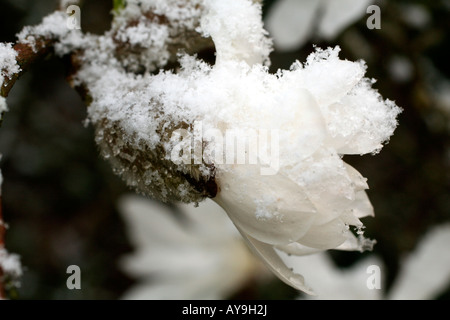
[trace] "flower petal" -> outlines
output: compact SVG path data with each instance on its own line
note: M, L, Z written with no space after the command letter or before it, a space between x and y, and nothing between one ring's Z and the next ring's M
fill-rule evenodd
M214 200L225 209L234 224L255 239L270 244L284 245L297 240L307 232L317 215L314 207L301 188L289 179L280 174L268 176L262 176L259 171L258 166L236 165L231 172L218 172L216 176L220 190Z
M281 51L287 51L294 50L300 47L309 39L318 11L320 5L322 1L318 0L305 0L301 1L297 0L281 0L274 3L268 14L266 21L267 28L270 34L274 39L274 46Z
M290 254L298 256L308 255L316 253L323 251L322 249L313 248L305 246L297 242L293 242L286 245L282 245L276 246L277 249L282 251L288 254Z
M220 0L211 0L202 2L207 10L207 14L202 16L200 20L200 27L204 35L212 37L216 50L216 64L220 64L224 61L236 59L246 61L249 65L267 62L269 54L271 50L272 43L266 36L266 32L263 27L263 23L261 19L261 5L255 1L234 1L232 5L228 2Z
M421 241L415 251L406 259L400 272L389 293L389 298L396 300L407 300L405 299L419 300L436 298L439 293L448 288L450 281L450 252L449 248L450 240L450 224L448 223L436 227L427 233Z
M295 271L301 272L313 287L317 295L313 296L301 297L308 299L335 300L377 300L382 298L382 290L371 290L366 286L368 276L367 271L368 266L373 265L381 266L381 262L378 258L371 256L359 261L347 269L342 269L335 265L333 261L328 254L324 253L301 257L287 256L280 253L281 257L286 264Z
M371 0L324 0L323 7L323 14L318 27L318 31L319 36L327 40L331 40L341 33L345 28L365 15L367 7L371 2Z
M228 241L234 237L238 239L241 238L235 227L228 217L225 211L216 203L208 198L199 203L197 208L192 204L179 204L178 206L187 217L191 223L187 226L191 232L196 234L200 237L207 237L221 242Z
M360 191L364 190L369 189L369 187L367 183L367 179L362 176L355 168L350 165L346 163L344 163L347 172L355 187L355 191Z
M352 209L352 213L358 218L362 218L368 216L374 216L374 210L372 205L365 191L361 191L356 193L355 197L355 201L353 202Z
M267 244L259 241L249 236L243 232L238 228L247 243L254 253L261 257L264 262L269 269L282 281L298 290L300 290L311 295L315 295L314 294L313 290L308 286L305 283L303 276L295 273L290 269L286 265L281 259L273 247L273 246Z
M331 221L341 216L351 206L355 196L353 182L349 176L342 160L332 149L321 149L311 157L303 161L287 172L287 175L295 182L304 189L304 193L306 194L317 210L317 215L313 225L322 225Z
M299 243L310 247L324 250L331 249L335 248L345 242L347 238L347 233L349 233L348 227L339 217L323 225L316 225L311 227L304 237L298 240Z
M118 202L118 209L125 221L127 228L129 229L127 233L135 246L139 247L146 246L157 241L167 243L175 243L191 241L191 236L187 233L173 216L173 212L165 205L153 200L135 195L127 195L120 198Z

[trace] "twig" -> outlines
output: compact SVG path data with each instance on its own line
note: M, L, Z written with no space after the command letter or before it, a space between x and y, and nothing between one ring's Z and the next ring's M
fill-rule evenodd
M7 97L10 91L19 77L26 71L28 70L30 66L38 60L44 57L52 52L54 40L52 39L37 39L35 43L34 51L30 44L22 43L18 43L13 46L13 49L18 53L16 59L17 62L21 69L21 71L12 75L11 78L5 78L4 82L0 90L0 96Z

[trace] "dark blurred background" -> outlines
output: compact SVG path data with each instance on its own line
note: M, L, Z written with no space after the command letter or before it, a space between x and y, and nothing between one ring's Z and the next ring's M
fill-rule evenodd
M18 81L8 97L9 112L5 114L0 130L1 168L3 175L2 195L4 218L9 225L6 237L8 251L20 254L24 270L21 287L9 297L23 299L117 299L134 281L118 270L117 259L133 249L126 236L123 222L116 209L116 200L120 195L130 191L99 155L94 139L93 128L82 125L87 111L80 97L65 81L66 69L64 61L53 57L41 61ZM386 268L386 283L387 289L397 275L400 259L414 248L423 234L433 226L450 220L450 64L448 60L450 56L450 0L405 1L373 1L381 7L381 30L368 30L365 16L349 27L330 43L311 36L310 41L297 50L288 53L274 52L272 56L272 70L289 67L295 59L303 61L313 49L313 43L320 47L339 44L342 48L341 57L351 60L364 59L368 64L367 76L378 80L374 86L384 97L395 101L404 111L399 117L399 125L389 143L375 156L346 156L345 160L367 177L370 188L368 192L377 217L365 219L366 235L378 241L373 251L382 258ZM12 41L23 26L37 23L59 5L57 0L0 0L0 42ZM111 19L112 0L84 1L81 9L81 25L84 32L101 33L107 30ZM251 289L245 288L234 296L240 298L285 299L294 297L297 292L275 279L271 284ZM82 290L66 290L66 267L72 264L80 265L82 272ZM332 251L332 257L339 266L346 267L368 254ZM419 6L426 18L420 23L403 13L410 6ZM269 9L275 1L265 1L264 13ZM438 298L450 299L450 288Z

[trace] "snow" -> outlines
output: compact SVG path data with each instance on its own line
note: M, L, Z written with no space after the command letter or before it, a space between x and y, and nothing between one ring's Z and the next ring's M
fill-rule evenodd
M170 163L170 152L160 157L157 150L170 150L174 147L170 137L175 128L189 128L196 121L201 121L204 129L236 129L243 128L280 130L281 170L300 184L314 180L324 180L318 176L297 178L295 169L284 170L324 147L325 153L333 154L336 172L342 171L339 156L345 154L377 153L392 134L397 124L396 117L400 110L393 102L383 99L372 87L374 81L363 77L366 70L364 62L352 62L338 58L340 48L318 49L309 56L305 64L296 61L290 70L281 70L276 74L270 74L267 69L272 44L263 27L260 4L242 0L227 3L216 0L194 1L188 4L180 0L156 1L129 1L126 7L116 15L113 29L101 37L67 29L65 24L67 16L64 12L56 12L46 17L40 25L25 28L18 35L19 41L32 44L36 37L59 38L55 51L61 56L75 49L84 49L83 64L74 81L75 85L82 83L89 87L93 102L89 108L89 121L97 127L97 141L102 147L102 154L114 163L114 167L131 185L136 186L143 192L167 201L174 196L176 200L183 200L177 193L190 194L196 193L182 175L194 173L206 181L213 175L211 167L203 163L194 168L190 165ZM169 50L181 32L189 32L211 37L217 50L217 61L213 67L187 54L173 55ZM6 77L17 70L11 45L3 45L0 51L7 68L1 74ZM177 71L151 73L171 59L177 59L182 67ZM124 44L143 49L136 55L122 55L119 49ZM168 176L177 176L176 190L167 189ZM141 19L142 14L152 11L156 16L152 19ZM144 165L150 168L131 173L131 168ZM204 195L196 195L184 201L199 201ZM317 166L323 173L332 167ZM144 68L143 74L134 74L139 68ZM227 171L226 165L219 170Z
M271 50L272 43L267 36L267 32L263 27L263 22L261 18L261 6L250 1L231 1L212 0L205 1L206 11L201 20L201 25L200 29L204 36L212 36L217 51L216 64L220 64L224 60L234 60L245 61L251 65L258 63L269 64L269 54Z
M68 17L66 13L61 11L55 11L55 12L45 17L44 18L41 24L34 26L27 26L22 29L22 31L17 34L18 42L28 44L35 49L37 37L41 37L45 39L61 39L71 30L67 26L66 22Z

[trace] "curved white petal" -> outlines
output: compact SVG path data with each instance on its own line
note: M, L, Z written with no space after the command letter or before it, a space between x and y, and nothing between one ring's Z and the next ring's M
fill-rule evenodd
M208 198L198 204L198 208L193 205L195 204L179 204L178 206L187 217L189 222L188 227L192 233L198 234L199 237L203 236L212 239L215 241L228 241L233 238L240 238L239 232L236 229L224 210L215 202Z
M266 32L263 27L263 23L261 19L261 4L250 1L234 1L210 0L203 3L207 10L207 15L202 16L200 23L202 31L206 36L211 36L216 49L216 64L220 64L224 61L233 60L240 60L245 61L250 65L267 62L269 54L271 50L271 42L266 36Z
M290 269L285 264L281 259L278 254L272 246L254 239L243 232L238 228L242 235L253 252L259 256L270 270L281 280L287 284L298 290L300 290L311 295L314 295L314 291L310 287L306 285L303 277L299 274L295 273Z
M389 293L389 299L402 300L431 299L435 297L450 285L450 252L449 248L450 242L450 223L435 227L429 231L420 242L417 247L404 261L398 276L393 284Z
M165 205L159 202L146 198L135 195L127 195L120 198L118 202L118 208L124 220L128 230L127 233L134 245L138 247L145 246L150 243L154 243L159 241L167 244L172 243L192 242L192 238L182 227L179 222L173 216L173 212Z
M346 170L355 186L355 191L362 191L368 189L369 189L369 187L367 183L367 179L362 176L355 168L350 165L346 163L344 163Z
M342 244L335 248L336 250L349 251L356 251L361 249L361 245L359 240L358 239L353 233L349 232L347 236L347 238Z
M293 242L286 245L280 245L275 247L275 248L288 254L290 254L298 256L308 255L316 253L323 251L324 250L320 249L308 247L297 242Z
M324 250L336 248L338 246L344 243L348 239L347 233L349 233L348 227L343 221L339 218L331 221L323 225L318 225L312 226L306 234L301 238L297 241L301 244L310 247Z
M374 216L374 210L372 205L365 191L361 191L356 193L354 202L353 203L352 208L352 212L357 218L361 218L369 216Z
M355 189L342 160L332 149L321 148L313 156L303 161L293 168L287 171L287 175L300 186L304 189L304 192L313 204L317 211L317 215L313 225L323 225L341 216L352 205L355 195Z
M297 49L305 43L309 38L312 31L314 20L316 19L321 0L305 0L301 1L297 0L279 0L274 3L273 6L268 13L266 20L266 26L270 34L273 38L275 48L282 51L288 51Z
M281 245L295 241L306 233L312 224L316 216L315 209L300 187L280 174L269 176L261 176L257 166L236 165L231 172L218 172L216 176L220 189L214 200L225 209L234 224L251 237L266 243Z
M280 91L284 98L279 102L283 105L278 107L280 112L286 115L276 117L284 120L279 125L281 133L280 142L280 161L282 166L294 166L320 149L327 137L327 128L324 118L317 102L313 95L307 90L297 86L296 89ZM289 140L290 144L282 143Z
M369 265L377 265L383 270L380 260L378 258L371 256L358 262L349 268L343 269L337 267L327 253L322 253L301 257L290 256L280 253L281 257L286 264L295 271L302 273L314 289L316 296L308 296L303 298L310 299L333 300L377 300L382 298L382 290L370 290L366 285L368 276L367 269Z
M364 154L379 151L382 147L383 142L387 141L394 131L397 125L396 117L402 110L391 101L383 99L380 94L371 88L372 83L368 81L362 81L357 85L345 96L340 100L339 108L333 112L328 114L328 118L333 125L334 130L337 135L343 136L345 140L345 144L337 149L338 154ZM353 120L361 119L357 121Z
M169 211L163 206L154 204L152 200L134 196L123 198L120 206L127 222L135 226L129 228L129 236L133 236L134 231L148 236L138 240L136 251L124 257L120 262L121 268L131 276L145 282L133 287L125 294L125 298L137 299L141 297L145 299L203 299L226 298L238 289L259 270L259 265L240 238L239 234L230 220L219 206L209 200L200 204L199 208L180 206L182 217L179 222L173 216L173 212ZM183 239L175 235L182 230L186 237ZM171 235L176 236L172 240Z
M322 16L317 31L319 36L327 40L330 40L334 38L339 34L348 26L364 16L367 8L373 1L369 0L324 0L322 8L323 8Z
M350 92L364 77L366 69L365 65L361 62L357 63L346 60L339 59L340 48L336 47L332 49L322 50L318 49L315 53L309 55L303 68L296 68L291 72L286 74L287 77L291 77L298 81L302 87L308 90L315 98L321 109L327 124L330 122L327 109L329 105L338 102ZM340 121L338 119L333 121Z
M360 251L362 252L368 250L370 251L375 243L376 241L365 238L361 235L357 237L351 232L345 232L346 239L343 243L332 249L334 250L351 251ZM276 250L277 249L291 255L300 256L309 255L317 253L324 251L324 249L316 248L309 247L298 242L293 242L286 245L280 245L276 246Z

